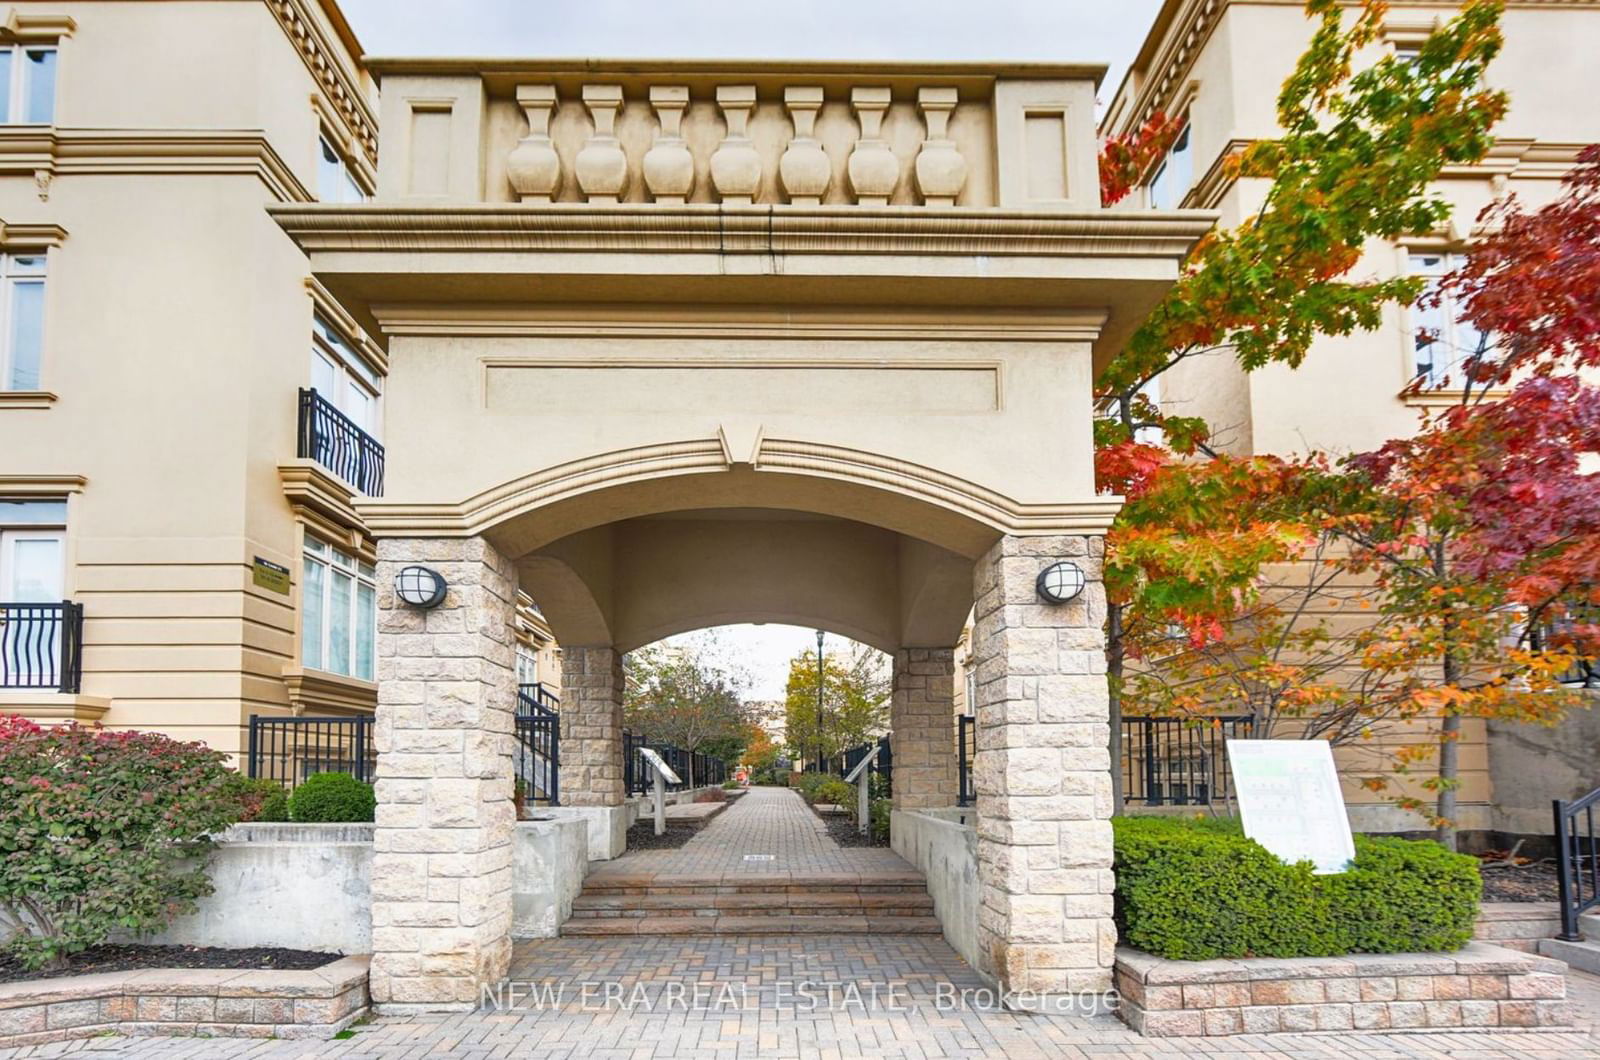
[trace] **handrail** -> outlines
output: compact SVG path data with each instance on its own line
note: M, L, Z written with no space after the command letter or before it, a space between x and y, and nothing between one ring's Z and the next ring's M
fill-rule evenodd
M25 689L49 689L65 694L77 694L81 689L82 665L83 609L81 604L67 600L59 602L27 603L0 603L0 688Z
M1560 938L1565 941L1579 941L1583 938L1579 925L1579 917L1600 903L1600 834L1596 831L1595 809L1600 803L1600 787L1575 800L1552 800L1552 806L1556 846L1560 912L1562 923ZM1578 819L1581 814L1584 819L1583 831L1579 830ZM1585 897L1585 870L1587 870L1587 897Z

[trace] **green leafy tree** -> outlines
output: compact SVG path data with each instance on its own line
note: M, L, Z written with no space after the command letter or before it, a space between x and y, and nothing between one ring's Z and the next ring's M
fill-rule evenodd
M629 653L624 660L626 688L624 699L625 724L649 739L691 751L710 754L726 761L737 761L747 742L749 719L744 706L738 676L721 665L714 638L697 641L652 646Z
M823 664L821 727L818 722L818 660L815 651L803 652L791 660L785 700L786 738L791 756L813 762L820 746L822 755L829 757L878 737L887 730L889 720L890 680L884 654L857 643L847 655L825 652Z

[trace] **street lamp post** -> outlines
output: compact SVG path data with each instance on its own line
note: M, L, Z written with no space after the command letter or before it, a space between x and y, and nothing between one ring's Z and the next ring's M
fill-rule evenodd
M823 654L825 633L820 629L816 631L818 671L817 706L816 726L817 730L817 752L818 772L823 771L823 709L824 669Z

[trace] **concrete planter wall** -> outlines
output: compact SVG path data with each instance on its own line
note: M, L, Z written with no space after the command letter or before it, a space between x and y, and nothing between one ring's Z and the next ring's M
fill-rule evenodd
M138 940L150 943L238 948L271 946L362 955L372 950L371 879L374 825L368 824L249 824L232 827L222 836L209 866L215 893L199 901L197 911L174 921L164 932ZM582 819L518 822L513 847L514 932L520 937L552 937L570 912L572 899L580 891L589 860L589 826Z
M953 808L908 811L896 810L891 813L891 848L925 875L929 893L934 901L934 911L947 941L975 970L983 967L979 954L978 911L981 902L977 870L977 842L974 810Z

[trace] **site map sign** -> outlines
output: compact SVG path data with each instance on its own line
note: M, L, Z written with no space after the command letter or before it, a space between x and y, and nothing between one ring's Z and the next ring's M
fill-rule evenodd
M1245 834L1286 862L1311 861L1317 874L1335 874L1345 871L1356 853L1329 743L1322 740L1262 740L1227 740L1226 745Z

